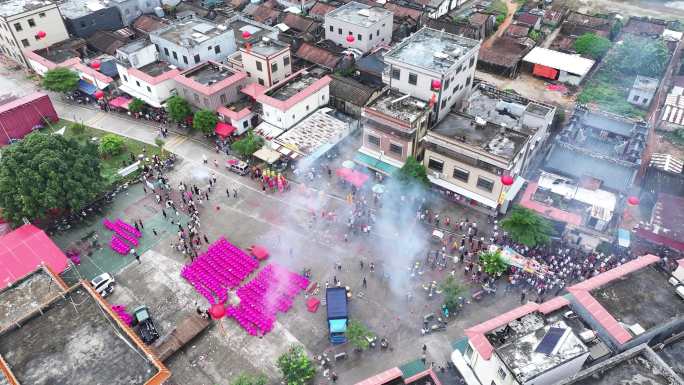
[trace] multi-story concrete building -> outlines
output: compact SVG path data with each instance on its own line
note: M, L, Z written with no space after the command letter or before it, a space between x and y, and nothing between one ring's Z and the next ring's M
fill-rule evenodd
M8 57L28 68L28 62L22 51L27 50L32 51L45 48L55 43L68 39L68 33L57 5L49 1L25 0L10 0L0 3L0 50ZM37 34L42 31L46 35L42 38Z
M467 101L467 108L462 112L448 114L440 123L428 132L424 139L425 145L424 163L428 170L428 177L436 189L445 191L447 197L494 215L498 212L505 213L524 183L524 179L520 177L530 163L530 159L539 151L555 115L555 107L523 98L515 94L500 91L487 84L479 83ZM508 175L514 178L514 183L508 187L501 182L502 175Z
M207 109L215 111L219 108L235 102L241 98L239 90L247 84L247 77L245 73L236 71L225 65L213 61L209 61L198 65L179 74L175 78L177 85L177 93L184 98L195 107L201 109Z
M211 21L198 18L192 18L187 20L179 21L169 26L150 33L150 39L155 45L161 59L181 68L188 68L209 60L219 62L237 50L234 30L222 24L217 24Z
M329 104L329 85L332 79L327 75L317 76L305 70L301 70L262 93L256 96L256 101L262 105L262 118L264 122L280 130L287 130L320 107Z
M473 82L476 64L480 45L479 41L428 28L423 28L400 43L396 45L384 55L385 69L383 73L383 82L393 88L424 101L429 101L432 106L434 113L432 119L436 122L444 118L454 105L459 108L464 100L469 97Z
M374 7L361 3L352 1L326 14L324 23L325 37L339 45L346 47L353 48L365 53L380 45L386 45L391 42L393 27L393 13L381 7Z
M415 156L422 153L422 138L426 134L429 120L429 110L428 103L393 90L386 90L382 95L363 109L362 114L363 140L362 145L355 158L356 162L385 175L392 175L394 171L402 167L408 156Z
M120 78L119 89L133 97L141 99L148 105L159 108L170 97L175 93L176 85L175 76L181 72L174 66L162 61L158 61L155 46L147 40L138 40L117 50L117 68Z
M113 3L102 1L72 0L67 0L59 3L59 9L64 17L64 21L70 34L78 37L87 38L96 32L102 30L106 30L113 31L124 27L121 12Z
M278 83L292 74L290 46L277 40L274 40L268 37L263 37L262 40L250 45L249 47L244 46L240 48L242 66L248 77L250 82L255 82L268 88Z

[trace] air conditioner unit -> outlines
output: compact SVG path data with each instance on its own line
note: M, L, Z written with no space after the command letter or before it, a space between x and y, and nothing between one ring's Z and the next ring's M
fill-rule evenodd
M631 333L636 336L643 334L645 331L645 330L640 324L636 323L637 324L630 325L628 328Z
M681 285L676 288L676 292L683 300L684 298L684 286L681 286Z
M670 277L668 280L668 281L671 285L676 287L677 286L681 283L680 282L677 278L673 277Z

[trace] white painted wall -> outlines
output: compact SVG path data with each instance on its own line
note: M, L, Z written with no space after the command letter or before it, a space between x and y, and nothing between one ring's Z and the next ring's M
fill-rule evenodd
M0 18L0 47L4 47L3 53L7 54L13 59L25 66L29 63L23 63L23 55L22 50L27 49L33 51L47 47L55 43L68 39L69 36L61 15L56 5L50 3L50 5L4 18ZM36 38L37 31L42 31L46 32L45 38L38 40ZM21 31L17 31L15 27L16 22L21 25ZM23 38L27 40L29 46L25 47L22 43ZM29 26L29 20L33 20L34 26Z
M117 63L117 68L120 78L120 87L123 91L131 94L131 96L137 97L152 105L160 105L171 96L175 93L176 85L175 79L171 78L156 84L150 84L140 79L130 75L127 68Z
M192 67L200 63L208 61L215 61L220 62L236 51L237 47L235 41L233 29L229 28L223 33L191 47L185 47L160 37L156 34L150 34L150 40L159 47L159 58L170 63L175 65L179 68L184 69ZM194 57L197 53L200 57L199 63L195 63ZM216 53L214 47L220 45L220 52ZM183 55L188 59L188 63L184 62ZM176 51L176 58L172 53ZM166 54L165 47L168 51L168 55Z
M465 361L468 363L479 380L482 385L521 385L494 352L489 360L486 360L479 355L478 351L473 348L473 354L470 356L464 356ZM502 368L506 374L504 379L501 379L498 373L499 368Z
M584 363L589 355L589 352L579 356L556 367L525 383L525 385L550 385L555 384L561 380L568 378L578 373L582 368Z
M242 50L242 62L244 70L248 75L248 81L251 83L259 83L258 79L262 79L264 86L268 88L280 82L288 76L292 74L292 58L289 49L285 51L267 59L259 56L248 53ZM277 71L272 71L272 63L277 63ZM257 62L261 62L261 72L257 68ZM288 64L285 66L285 58L288 58Z
M325 37L339 45L345 47L358 49L363 52L367 52L379 45L387 45L391 43L393 24L393 15L390 13L373 24L369 27L365 27L346 22L327 15L325 17L324 23ZM346 40L350 32L354 36L354 40L351 44ZM361 34L361 40L357 39Z
M128 54L118 49L116 54L117 58L122 59L128 60L132 67L139 68L156 61L158 54L154 45L155 44L150 43L141 49L137 51Z
M329 86L327 85L285 111L279 109L262 103L262 119L273 126L286 130L290 128L320 107L328 104L329 100Z

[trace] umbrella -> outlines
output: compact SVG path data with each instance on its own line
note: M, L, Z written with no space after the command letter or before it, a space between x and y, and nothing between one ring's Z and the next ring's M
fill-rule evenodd
M384 185L380 184L376 184L372 187L372 191L377 194L382 194L385 192L386 188Z
M342 162L342 167L352 169L354 168L355 164L352 160L344 160L346 161Z

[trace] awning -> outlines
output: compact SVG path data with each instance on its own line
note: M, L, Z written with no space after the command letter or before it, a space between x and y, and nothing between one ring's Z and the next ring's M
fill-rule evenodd
M83 92L89 95L93 95L98 89L95 85L87 82L82 79L81 78L78 82L78 89Z
M329 320L330 332L335 333L341 333L346 331L346 326L347 320L345 319L337 319L335 320Z
M132 99L123 96L119 96L109 101L110 106L120 108L128 109L128 106L132 100Z
M491 199L483 197L464 188L458 186L454 184L432 176L428 175L430 182L467 198L472 199L486 206L491 208L495 208L498 206L497 202Z
M221 137L225 138L230 136L235 132L236 128L228 123L218 121L216 125L215 130L216 134Z
M624 229L618 229L618 245L626 248L630 247L630 233L628 230Z
M380 160L366 154L359 152L357 152L354 158L354 161L365 166L369 168L380 172L389 176L393 175L399 168L386 162Z
M264 161L269 164L271 164L280 159L281 155L279 152L269 148L267 146L263 146L263 147L255 152L253 156Z

